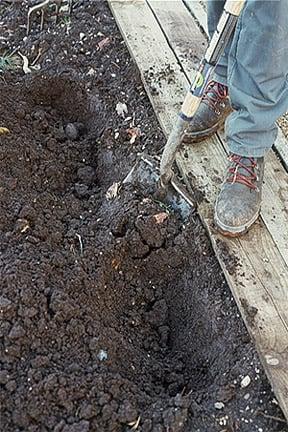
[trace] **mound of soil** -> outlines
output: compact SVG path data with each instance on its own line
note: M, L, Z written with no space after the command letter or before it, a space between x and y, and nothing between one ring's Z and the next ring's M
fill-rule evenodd
M142 86L138 71L131 60L106 3L77 1L70 21L64 17L57 26L52 22L47 23L42 33L34 22L32 33L25 39L26 3L2 4L2 48L18 48L31 62L39 55L40 70L27 75L18 70L3 72L0 90L0 125L9 128L10 133L1 137L0 154L0 310L1 364L0 379L1 423L3 431L23 431L86 432L90 431L191 432L274 432L287 430L281 413L202 226L194 213L186 221L148 194L144 186L122 186L111 200L107 193L110 186L122 180L131 168L139 152L159 153L165 142ZM118 103L126 104L129 113L119 114Z

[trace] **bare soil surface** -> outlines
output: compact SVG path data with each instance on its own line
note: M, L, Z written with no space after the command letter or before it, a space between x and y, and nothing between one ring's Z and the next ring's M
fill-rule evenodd
M1 72L0 78L0 125L8 128L11 133L0 136L0 350L0 381L1 431L107 432L112 431L167 432L287 432L287 427L212 250L204 230L195 214L185 220L156 200L141 185L121 187L115 198L108 199L107 190L116 182L120 182L130 170L139 152L159 153L165 141L143 88L139 74L128 53L106 3L97 1L76 1L71 19L63 15L57 25L52 21L46 21L44 31L40 32L38 23L33 22L31 35L25 37L27 2L3 2L0 6L1 33L0 48L10 52L16 49L42 69L26 74L20 69ZM117 103L126 104L128 112L121 115L121 106Z

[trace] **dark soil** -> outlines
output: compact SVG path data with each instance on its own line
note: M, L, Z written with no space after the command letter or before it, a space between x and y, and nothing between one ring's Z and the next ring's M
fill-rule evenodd
M204 230L195 214L185 221L149 196L145 188L128 186L121 188L116 198L107 200L106 192L113 183L121 181L132 167L138 152L159 153L164 144L164 139L142 86L139 74L128 53L106 3L95 1L77 1L70 21L63 16L58 25L46 21L43 33L33 22L31 34L25 39L27 2L0 2L1 23L1 48L11 51L17 47L32 63L42 48L37 63L42 68L26 75L20 69L2 72L0 91L0 126L8 127L11 133L0 137L0 257L1 369L0 373L1 401L1 431L103 432L110 431L173 432L272 432L287 431L287 427L225 281ZM127 103L128 112L123 119L116 111L117 102ZM142 131L133 144L129 143L135 127ZM241 389L241 380L248 375L251 379L249 386Z

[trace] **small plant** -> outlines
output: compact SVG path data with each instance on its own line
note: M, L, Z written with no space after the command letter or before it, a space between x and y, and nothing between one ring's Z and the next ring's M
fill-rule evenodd
M68 34L71 28L71 20L70 16L66 16L68 15L64 16L63 16L60 22L60 25L66 28L66 31Z
M3 54L0 54L0 73L3 73L8 70L13 70L17 69L20 65L21 64L20 60L17 55L13 54L9 54L8 52L4 52Z
M71 24L71 20L70 16L63 16L60 22L60 24L64 24L66 26L70 26Z

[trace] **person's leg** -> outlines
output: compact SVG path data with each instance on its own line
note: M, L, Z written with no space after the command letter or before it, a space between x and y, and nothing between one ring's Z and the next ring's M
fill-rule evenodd
M224 123L228 114L231 112L230 102L228 96L227 80L228 64L228 55L231 44L231 40L213 73L210 80L205 89L202 100L198 109L190 123L183 138L183 143L191 143L200 141L214 134ZM225 0L208 0L208 24L209 34L211 38L216 29L219 19L223 11Z
M230 100L234 111L227 119L226 128L226 133L230 151L238 155L245 156L262 157L272 147L277 134L276 121L288 108L288 26L287 22L288 16L288 0L247 0L238 23L229 56L228 67L228 83Z
M215 206L215 223L221 231L229 235L237 235L246 231L258 217L260 211L264 166L264 155L272 146L275 140L277 132L275 122L288 108L288 29L287 25L288 7L288 0L247 0L237 25L228 59L228 83L230 99L234 110L227 119L226 126L226 132L228 144L231 153L226 178L223 184Z

